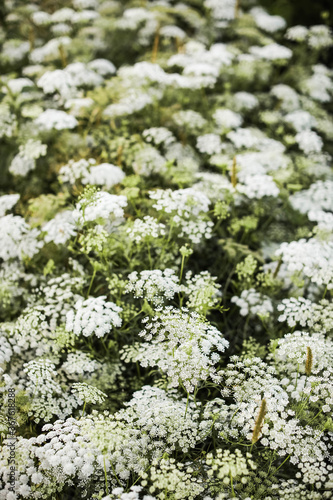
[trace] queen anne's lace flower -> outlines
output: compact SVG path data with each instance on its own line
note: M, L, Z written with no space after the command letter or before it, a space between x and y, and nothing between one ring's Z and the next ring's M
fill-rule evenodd
M152 366L156 365L170 377L171 384L174 388L182 383L188 392L192 392L199 382L206 379L210 376L214 378L216 373L214 366L218 361L220 356L215 350L222 352L230 345L216 328L203 321L197 313L189 313L186 309L178 310L171 308L165 308L149 322L148 318L144 321L147 327L139 334L147 341L141 346L137 359L140 360L142 366Z
M164 300L171 300L176 293L180 291L179 280L173 269L166 269L163 271L159 270L145 271L141 271L139 274L135 271L128 276L128 282L125 291L128 293L133 293L136 298L144 298L151 302L156 306L163 304Z
M111 219L113 224L117 224L122 221L124 213L123 209L127 204L127 198L122 195L113 195L106 192L98 192L88 198L83 196L76 206L73 212L73 218L79 225L83 225L84 223L98 219Z
M109 333L114 327L121 327L122 321L118 313L120 313L123 309L112 302L107 302L105 296L101 296L96 298L92 297L86 300L81 299L76 303L74 308L67 313L66 320L66 331L73 331L75 335L82 335L86 337L90 336L94 334L98 337L102 337Z

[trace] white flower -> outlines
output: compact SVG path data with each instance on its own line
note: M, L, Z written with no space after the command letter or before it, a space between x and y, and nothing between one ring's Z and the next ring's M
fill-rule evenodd
M163 310L149 322L147 317L145 321L146 327L140 334L146 341L141 347L137 358L143 366L152 366L156 365L171 378L171 386L177 387L181 382L188 392L192 392L199 382L206 379L210 376L214 378L215 372L214 364L218 361L219 357L214 355L215 350L222 352L227 348L229 344L217 329L201 319L197 313L189 313L187 309L175 309L168 307Z
M276 43L272 43L262 47L256 46L252 46L249 51L254 55L260 59L268 60L270 61L290 59L292 56L292 50L284 46L280 45Z
M214 113L213 117L215 121L218 126L223 128L224 129L237 128L241 126L243 122L243 119L241 115L232 111L228 109L218 108Z
M170 269L165 269L164 271L158 270L142 271L139 274L135 271L128 275L128 282L125 289L126 293L132 292L136 298L144 298L151 302L156 306L163 304L164 300L171 300L174 296L174 295L180 291L179 279L175 274L174 270Z
M217 154L221 153L221 152L223 148L220 136L216 134L210 133L212 134L206 134L198 137L197 139L197 143L196 145L198 150L202 153L210 155Z
M65 210L67 211L60 212L52 219L42 226L42 231L47 233L43 239L48 243L52 241L56 244L65 244L69 238L76 235L77 231L75 222L73 218L73 212L69 210Z
M10 194L6 195L0 196L0 217L3 217L6 213L6 211L10 210L18 201L21 195L17 194Z
M77 301L73 309L68 312L66 316L66 331L73 331L76 336L82 335L86 337L90 336L94 334L98 337L103 337L111 331L113 327L121 327L122 321L118 313L122 312L122 308L111 302L106 301L106 296L101 296L97 298L91 297L86 300L81 299Z
M1 236L0 257L5 260L8 260L16 257L20 259L24 256L33 257L39 250L43 246L43 242L37 240L40 232L37 228L31 229L22 217L10 214L0 218L0 232Z
M96 192L94 196L88 199L84 197L78 202L73 212L73 218L80 226L86 222L93 221L100 218L105 219L111 218L113 224L117 224L122 220L124 213L123 208L127 206L127 198L122 195L112 195L106 192Z
M78 124L77 120L72 116L63 111L54 109L48 109L43 112L35 119L35 123L40 129L44 131L48 131L53 129L60 130L67 129L71 129L75 128Z
M309 130L303 130L296 135L295 139L298 144L300 149L306 154L317 153L321 151L323 146L323 142L320 136L314 132Z

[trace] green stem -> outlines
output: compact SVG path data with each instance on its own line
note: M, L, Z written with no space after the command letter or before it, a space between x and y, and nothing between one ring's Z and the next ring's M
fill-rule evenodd
M96 268L94 268L93 271L92 277L90 283L87 294L87 298L89 297L92 286L96 275Z
M236 497L233 485L233 478L231 472L229 473L230 477L231 491L231 493L232 497Z
M103 457L104 467L105 483L106 494L108 495L109 494L108 483L107 476L106 465L105 460L105 456Z
M81 417L81 419L84 415L85 410L86 406L86 401L84 401L84 404Z

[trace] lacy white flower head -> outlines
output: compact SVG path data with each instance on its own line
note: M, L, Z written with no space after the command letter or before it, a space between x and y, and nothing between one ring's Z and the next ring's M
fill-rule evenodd
M308 95L315 100L323 103L328 102L332 99L333 89L332 73L328 68L323 65L318 64L312 67L313 71L313 75L309 78L301 82L300 86L302 91Z
M251 9L250 13L254 18L255 22L259 28L270 33L273 33L282 29L286 28L286 23L285 19L280 16L274 15L269 15L262 7L256 7Z
M299 369L302 373L306 371L306 362L309 355L309 347L311 351L311 373L316 374L332 367L333 355L333 343L331 339L327 338L321 333L317 333L309 334L308 332L296 331L286 335L278 341L278 346L274 353L276 362L282 367L288 371L297 372Z
M286 38L293 41L299 42L303 42L306 38L308 34L308 30L309 29L304 26L300 25L296 25L289 28L288 29L285 35Z
M149 492L158 496L150 498L166 498L164 492L169 492L166 494L175 496L178 500L195 500L205 490L203 478L195 478L193 472L193 468L188 465L181 463L177 463L174 458L168 459L163 458L158 462L154 463L148 470L148 471L141 474L141 485L144 486L151 485L149 488Z
M175 294L180 292L179 279L174 270L170 269L165 269L164 271L158 270L142 271L139 273L135 271L128 276L128 282L125 289L125 293L133 293L135 298L143 298L151 302L156 306L159 306L163 304L165 300L172 300Z
M59 173L59 177L60 181L65 183L67 182L71 184L75 184L76 180L85 178L89 178L90 168L96 165L96 160L92 158L87 159L83 159L83 158L77 161L71 160L65 165L61 167Z
M271 90L271 94L279 100L282 109L287 112L299 110L300 105L299 96L295 90L289 86L284 84L278 84L273 86Z
M259 102L258 98L254 95L248 92L242 91L238 92L236 92L233 97L234 106L237 111L251 110L258 106Z
M87 188L77 204L73 212L73 217L77 224L81 226L88 222L103 219L107 219L114 225L121 223L123 219L124 212L123 208L127 206L127 198L122 195L113 195L106 192L102 192Z
M99 363L84 352L77 351L74 353L69 353L67 356L66 361L62 364L61 368L67 374L71 376L76 375L90 374L95 372L99 367Z
M230 20L234 19L236 10L236 0L204 0L204 4L206 8L211 9L213 17L217 20Z
M241 115L229 109L218 108L214 113L213 117L217 125L223 129L228 129L237 128L241 126L243 122L243 119Z
M0 217L1 217L5 216L6 212L14 207L14 206L18 201L20 197L20 194L10 194L6 195L0 196Z
M281 244L278 250L276 250L275 255L281 257L283 263L287 264L287 270L294 275L302 275L310 279L310 281L320 286L326 284L328 289L333 289L333 243L317 240L314 238L308 240L302 239L297 241L293 241L289 243L285 242Z
M251 470L255 470L257 467L251 459L251 454L247 453L245 457L239 449L235 449L234 453L232 453L228 450L217 449L214 453L209 452L206 456L206 463L209 468L207 471L208 476L215 479L223 480L223 484L226 485L230 484L231 477L233 481L240 479L242 484L246 484L248 480L247 476L249 476Z
M95 387L84 383L74 383L71 388L71 392L77 395L80 400L85 403L96 404L96 403L100 404L104 402L104 401L107 396L101 391Z
M298 144L299 148L306 154L317 153L321 152L323 146L323 142L320 136L315 132L308 130L304 130L296 134L295 139Z
M245 171L240 171L238 177L240 182L236 186L235 188L237 192L251 199L260 199L266 196L277 197L279 196L280 191L277 185L274 181L272 176L264 174L253 175L249 174Z
M311 211L322 211L333 212L333 180L328 180L324 181L320 180L311 184L310 189L299 191L290 197L289 200L293 208L301 212L307 214Z
M95 87L99 86L103 82L103 78L97 73L91 69L89 69L87 65L81 62L75 62L66 66L64 72L68 74L72 80L74 87Z
M271 43L262 47L256 46L252 46L250 49L250 53L254 55L259 59L262 59L270 61L283 60L289 60L292 56L292 50L284 46L280 45L276 43Z
M182 29L177 26L173 25L164 25L160 30L160 35L166 38L175 38L179 40L183 40L187 37L186 33Z
M212 222L203 218L209 209L210 201L205 195L191 188L172 191L171 189L151 191L149 193L150 198L156 201L153 206L157 211L161 211L170 216L170 224L180 228L180 237L188 237L194 243L199 243L203 237L210 238L213 224Z
M222 294L220 291L221 286L215 283L217 278L210 275L209 271L203 271L198 274L193 275L191 271L188 271L185 276L185 283L182 287L182 291L186 294L188 298L186 303L187 307L196 311L201 314L205 314L210 309L214 308L220 301Z
M8 104L4 103L0 103L0 138L5 137L11 138L13 136L17 129L17 123L16 116L13 114L11 112Z
M0 366L2 365L3 366L4 364L9 362L13 354L13 350L11 344L7 338L7 336L6 332L2 332L2 330L0 330ZM0 369L0 375L1 373L1 367Z
M66 318L66 330L72 332L77 336L81 335L88 337L94 334L98 337L102 337L109 333L114 327L118 328L123 324L119 314L123 309L112 302L106 301L106 296L100 296L99 298L91 297L86 300L81 299L75 304L74 308L67 313Z
M291 297L287 299L283 299L276 309L281 313L277 320L281 322L287 322L288 326L294 327L298 324L303 327L307 327L314 331L329 331L333 329L333 303L323 298L318 304L310 300L303 297Z
M34 396L38 395L43 396L52 395L53 393L57 393L62 392L57 381L56 382L57 373L55 365L49 359L45 358L46 359L34 360L29 362L25 364L24 372L27 373L28 381L27 388L28 392L31 392Z
M43 242L38 240L40 232L37 228L31 229L22 217L10 214L2 217L0 217L0 230L2 241L0 251L0 257L5 260L17 257L17 258L21 259L25 256L32 258L39 250L43 246Z
M216 372L214 366L220 359L220 354L215 351L224 352L229 344L217 329L206 322L196 313L189 313L187 309L175 309L170 306L162 310L149 322L149 318L145 318L146 327L140 334L146 341L141 347L141 351L137 359L140 360L142 366L153 366L157 365L162 372L166 372L170 379L172 388L182 384L188 392L192 392L199 383L210 376L214 378Z
M226 369L218 373L224 380L223 384L222 395L226 397L233 397L235 402L221 418L224 423L221 434L222 436L226 433L232 435L233 429L237 432L236 429L248 439L252 439L256 421L263 400L265 400L265 413L267 418L279 429L281 425L281 420L278 416L284 412L289 402L288 393L281 387L279 379L275 375L275 369L265 363L258 357L248 358L242 360L237 356L232 356L231 360ZM262 426L258 434L257 438L263 435L269 436L270 432L270 427L262 421ZM272 433L272 439L274 442L274 430Z
M106 77L112 75L116 73L116 68L114 64L110 61L106 59L98 58L100 59L95 59L89 62L87 65L88 68L91 69L100 75L104 77Z
M308 45L314 49L319 50L331 47L333 43L332 31L330 27L325 25L315 25L311 26L308 32Z
M76 127L78 123L75 117L70 115L63 111L54 109L48 109L43 112L35 119L35 123L40 130L45 131L49 131L53 129L57 130L72 129Z
M76 225L73 216L73 212L70 210L67 210L60 212L52 219L42 226L42 232L45 232L44 240L47 244L52 241L56 244L65 244L71 237L76 235L77 233Z
M273 313L273 306L270 298L256 291L256 290L252 288L248 290L243 290L240 296L233 296L230 301L234 303L240 308L240 314L243 316L251 315L253 316L257 315L263 317L267 317Z
M106 163L102 163L102 164L90 167L90 172L82 179L82 183L85 184L104 186L107 190L114 186L122 182L125 177L125 173L119 167L112 164Z
M186 412L186 398L180 399L178 395L172 391L166 391L162 389L145 385L138 391L134 393L131 400L125 404L126 408L118 412L117 419L123 418L129 425L134 426L142 432L149 435L150 442L147 447L155 449L167 447L167 453L178 448L188 451L200 438L198 426L198 419L199 413L195 405L191 400L188 405L188 412ZM156 458L159 456L155 453Z
M130 240L136 243L144 242L150 239L163 237L166 233L166 228L165 224L160 223L154 218L150 216L146 216L141 219L138 218L134 220L133 224L127 228L126 232Z
M255 135L251 129L245 128L238 128L234 131L232 131L227 134L227 138L233 143L236 148L251 148L257 146L259 142L259 138Z
M166 160L154 146L147 145L142 148L135 154L133 162L133 169L136 174L144 176L149 176L152 174L161 174L165 173L166 169Z
M286 122L291 124L297 132L301 132L305 130L309 130L317 125L317 121L309 112L302 110L298 110L287 114L284 118Z
M210 155L217 154L221 153L223 147L220 136L212 133L213 134L206 134L198 137L197 139L197 143L196 145L198 150L202 153Z
M12 94L16 95L20 94L23 90L23 89L27 89L31 90L34 86L34 83L28 78L14 78L16 79L11 79L6 82L6 84L8 88ZM6 91L7 91L6 87L3 87L3 91L7 93Z
M179 127L183 127L190 132L200 130L206 126L207 122L202 116L202 115L195 111L191 110L182 110L174 113L172 119Z
M161 145L166 146L171 144L176 141L175 137L167 128L163 127L152 127L154 128L145 129L142 134L142 136L146 142L151 143L157 146Z
M51 39L40 48L33 49L30 53L29 58L32 63L42 63L48 61L56 60L60 58L60 50L71 44L72 42L71 38L67 36L63 36Z
M42 76L37 82L37 86L43 89L44 94L50 94L59 93L62 98L67 99L75 96L75 92L76 88L73 79L69 73L63 70L56 70L52 71L46 71Z
M322 210L310 210L308 214L307 213L309 221L314 221L318 224L316 228L313 229L315 230L316 229L320 232L322 230L328 234L331 235L333 230L333 213L329 212L326 212Z
M35 160L42 156L46 156L47 146L41 143L41 141L37 140L30 139L24 144L19 147L19 152L14 158L8 170L14 175L25 176L27 173L35 168L36 164Z

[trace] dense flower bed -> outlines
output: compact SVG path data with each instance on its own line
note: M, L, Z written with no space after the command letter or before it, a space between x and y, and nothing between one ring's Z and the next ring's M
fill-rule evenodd
M4 0L4 23L0 31L0 145L0 316L0 499L217 500L236 498L244 500L332 499L333 315L333 228L332 115L333 71L329 69L328 52L333 43L328 26L288 26L281 16L272 16L252 0L34 0Z

